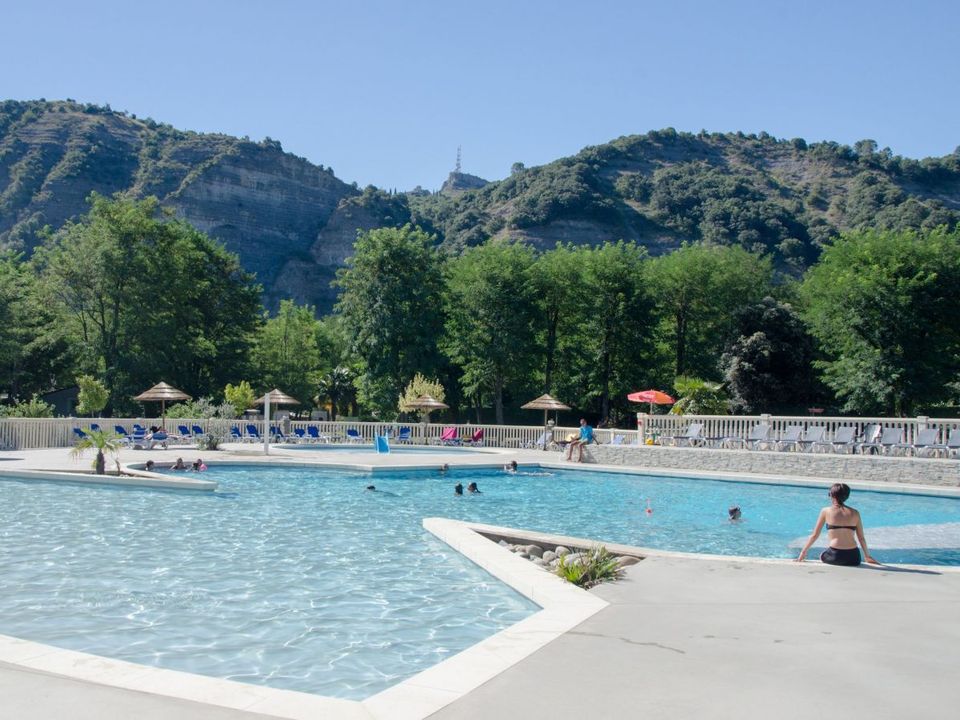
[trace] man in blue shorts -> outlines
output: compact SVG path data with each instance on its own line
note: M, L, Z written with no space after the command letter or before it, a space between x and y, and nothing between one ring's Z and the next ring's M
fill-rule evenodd
M582 462L583 452L583 447L593 441L593 429L584 418L580 418L580 430L579 437L570 442L567 455L567 460L572 460L572 455L575 448L578 450L578 457L577 462Z

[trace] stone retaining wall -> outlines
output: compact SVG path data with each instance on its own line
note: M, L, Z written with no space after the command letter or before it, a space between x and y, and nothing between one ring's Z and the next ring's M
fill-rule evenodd
M584 461L607 465L623 465L693 471L742 473L815 477L840 480L922 484L954 487L960 485L960 460L950 459L892 457L869 455L854 455L664 447L658 446L628 446L590 445L584 453Z

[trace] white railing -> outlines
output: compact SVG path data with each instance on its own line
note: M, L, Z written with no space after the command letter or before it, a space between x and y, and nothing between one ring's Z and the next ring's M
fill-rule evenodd
M861 434L868 425L874 424L884 428L903 428L903 442L910 443L914 441L919 430L935 428L939 430L939 442L946 442L949 432L960 427L960 418L932 418L924 416L913 418L867 417L783 416L764 415L748 416L708 415L655 415L637 413L638 429L647 437L680 436L691 422L703 423L702 435L707 438L746 438L753 426L759 423L770 424L772 438L779 438L788 426L825 427L825 439L830 442L839 427L852 426Z
M681 435L690 422L703 422L703 436L710 438L747 437L754 424L763 422L771 425L773 438L778 438L789 425L823 426L828 442L840 426L855 426L861 434L867 424L904 428L904 443L912 443L919 429L936 428L940 430L940 442L945 442L950 431L960 427L960 419L919 417L915 418L788 416L654 415L639 413L637 429L597 429L594 434L599 442L608 443L618 436L623 444L633 444L642 439ZM484 446L510 448L536 445L546 430L542 425L514 425L337 421L270 422L291 437L295 428L316 427L319 434L335 441L349 441L348 430L355 431L363 442L372 443L376 434L396 437L402 428L410 428L410 439L413 444L438 444L445 429L452 428L457 439L469 439L482 429ZM108 432L118 425L132 433L134 423L148 427L160 423L158 418L52 418L48 419L0 418L0 449L22 449L72 446L77 438L74 428L87 429L95 423ZM196 425L206 433L213 431L227 436L232 425L244 436L248 438L247 425L253 425L262 437L267 431L263 420L168 419L165 426L170 434L177 434L181 425L190 430ZM580 428L558 426L551 429L553 439L561 442Z

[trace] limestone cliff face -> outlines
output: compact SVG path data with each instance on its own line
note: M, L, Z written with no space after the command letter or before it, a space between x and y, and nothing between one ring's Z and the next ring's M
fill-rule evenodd
M229 250L238 254L245 269L255 273L263 288L266 306L275 308L281 298L292 297L327 311L333 301L328 282L351 248L317 249L318 238L341 201L359 192L335 177L331 171L285 152L274 141L255 143L227 136L191 134L103 109L68 102L0 103L0 245L31 252L38 242L38 232L45 224L55 229L87 211L86 199L93 190L107 196L121 191L136 197L156 195L174 214L224 243ZM355 237L356 228L343 227L331 236ZM322 257L331 267L314 267ZM294 272L299 262L309 269L305 272ZM337 222L349 224L348 216Z

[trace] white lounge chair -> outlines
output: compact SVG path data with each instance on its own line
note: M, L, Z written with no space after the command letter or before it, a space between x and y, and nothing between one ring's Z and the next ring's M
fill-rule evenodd
M776 443L776 449L780 451L788 449L797 449L803 432L803 427L799 425L792 425L787 427Z
M857 446L857 430L855 426L840 426L835 432L831 440L827 441L822 439L812 445L812 450L824 449L822 450L843 453L848 451L853 452Z
M701 445L705 442L702 434L703 424L695 422L689 424L683 434L675 436L660 436L661 444L666 444L665 441L671 441L670 444L677 447L685 444L690 447Z

